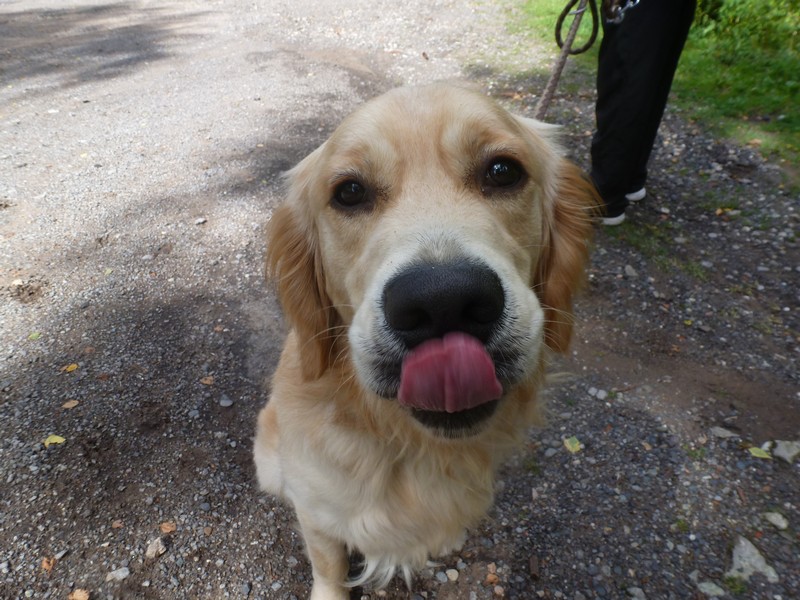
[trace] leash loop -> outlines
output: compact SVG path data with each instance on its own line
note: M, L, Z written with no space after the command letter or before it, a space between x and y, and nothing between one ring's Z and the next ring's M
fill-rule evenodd
M568 50L567 51L569 55L577 55L585 52L589 50L596 40L599 28L598 21L598 12L596 0L570 0L560 14L557 21L555 31L555 36L558 47L563 50L566 44ZM577 25L586 11L587 3L591 12L592 20L592 29L589 40L582 46L574 49L571 47L577 32ZM562 33L564 22L567 16L574 16L573 22L567 35L567 44L563 38ZM572 10L577 4L579 6L574 10Z

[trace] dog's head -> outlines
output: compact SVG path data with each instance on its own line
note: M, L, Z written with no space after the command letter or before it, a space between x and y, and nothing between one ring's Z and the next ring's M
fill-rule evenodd
M473 431L490 416L509 389L538 369L544 345L557 352L566 350L572 331L572 295L582 276L596 195L591 184L574 165L563 159L553 141L552 126L513 116L481 94L457 86L440 84L395 90L365 104L343 122L330 138L289 173L289 198L272 216L267 262L286 315L299 340L303 375L308 380L319 378L337 361L350 361L361 385L375 395L401 402L416 419L432 429L451 433Z

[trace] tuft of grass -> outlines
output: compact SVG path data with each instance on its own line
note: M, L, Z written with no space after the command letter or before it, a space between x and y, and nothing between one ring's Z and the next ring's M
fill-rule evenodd
M731 575L724 577L723 582L724 586L734 595L739 595L744 594L747 590L747 585L745 581L738 577L737 577Z
M690 459L696 462L701 462L705 460L707 453L707 449L701 446L697 448L685 447L685 451Z
M526 471L533 475L537 476L541 474L541 468L536 459L536 457L531 455L525 458L523 465Z
M679 532L684 534L689 533L690 529L689 522L685 519L679 518L674 525L675 530Z

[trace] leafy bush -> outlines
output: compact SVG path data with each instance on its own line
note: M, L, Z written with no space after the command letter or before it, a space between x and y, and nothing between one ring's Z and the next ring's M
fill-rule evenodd
M757 50L796 53L800 44L800 0L702 0L698 3L697 18L697 27L700 35L713 37L725 51L739 55L746 56Z

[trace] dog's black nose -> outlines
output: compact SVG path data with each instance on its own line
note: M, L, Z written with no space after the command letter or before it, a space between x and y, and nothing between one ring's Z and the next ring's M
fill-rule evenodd
M501 282L496 273L484 265L468 262L437 264L426 263L413 266L397 275L386 285L383 296L383 309L388 324L402 339L410 349L429 339L443 337L447 332L458 331L466 333L486 343L503 313L505 296Z

